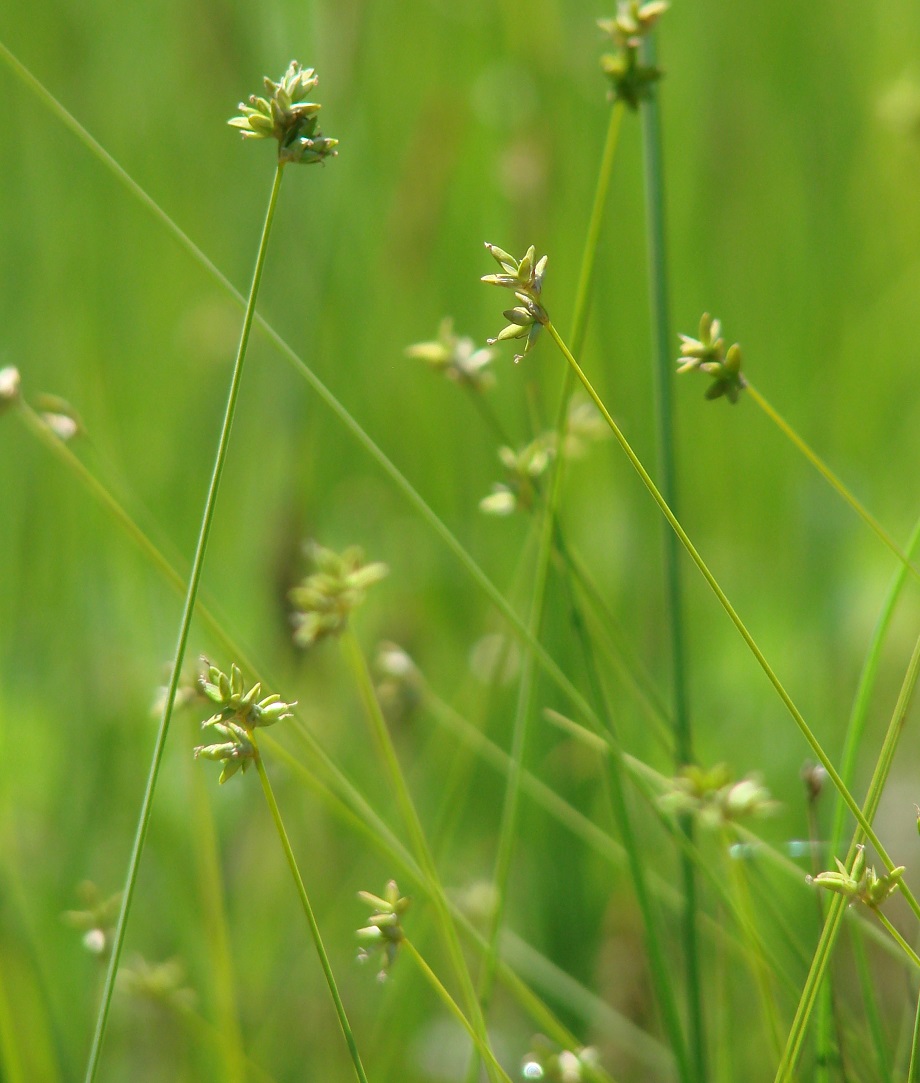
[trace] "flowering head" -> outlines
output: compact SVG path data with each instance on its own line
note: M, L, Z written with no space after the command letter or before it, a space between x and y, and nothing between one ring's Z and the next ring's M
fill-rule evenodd
M260 698L262 687L258 681L246 692L240 668L233 663L229 676L210 664L207 673L199 678L198 687L202 695L218 707L217 711L201 724L203 728L220 739L194 749L195 757L215 760L224 764L219 780L221 784L240 770L245 771L258 756L258 750L253 738L253 731L258 727L266 727L291 716L291 710L297 704L283 701L277 693Z
M326 637L341 634L346 628L350 614L363 600L367 589L388 574L388 567L382 563L365 564L362 549L353 545L340 554L310 542L306 548L316 569L288 593L293 606L294 640L299 646L308 647Z
M748 385L741 371L742 359L740 346L736 343L726 350L725 341L721 336L721 322L705 312L701 318L698 339L680 333L681 354L677 361L679 374L696 370L710 375L712 382L706 392L706 399L715 399L724 396L732 403L736 403L741 391Z
M458 337L453 330L453 320L448 317L441 322L437 339L429 342L420 343L407 347L406 356L420 360L433 370L442 374L454 382L474 392L483 392L494 385L494 375L486 368L495 357L495 351L487 347L476 348L472 339L468 337Z
M651 87L661 78L662 72L654 65L643 62L640 56L642 40L651 30L669 5L661 0L649 0L643 3L638 0L621 0L614 18L597 20L600 28L611 37L614 51L602 57L601 65L611 84L610 99L622 101L633 110L637 109L640 102L651 97Z
M497 246L486 243L486 247L501 269L501 273L482 276L483 282L512 290L518 305L503 312L508 324L495 337L487 340L489 345L511 339L525 339L524 350L513 359L518 363L532 347L542 327L549 322L549 317L541 302L542 285L547 263L547 256L536 259L534 246L530 246L522 259L518 260Z
M297 162L307 164L323 161L327 157L336 155L337 140L325 137L318 129L320 105L307 99L319 81L313 69L303 69L297 61L292 61L287 70L277 83L265 77L264 84L267 97L252 95L248 104L240 102L239 109L242 115L228 121L229 125L240 130L244 139L275 138L278 143L278 155L281 162Z
M386 885L384 898L362 890L358 894L359 898L371 907L373 912L368 920L368 925L357 930L357 936L362 946L359 952L359 960L363 962L369 958L371 949L377 948L382 951L383 960L381 969L378 973L378 980L384 980L395 959L400 943L405 939L401 924L402 915L410 904L410 898L400 896L398 886L394 879Z

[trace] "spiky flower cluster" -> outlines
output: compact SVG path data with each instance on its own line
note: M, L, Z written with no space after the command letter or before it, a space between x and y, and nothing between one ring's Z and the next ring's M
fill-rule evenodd
M291 710L297 704L283 701L277 692L260 699L261 682L257 682L245 692L241 670L233 663L229 677L212 664L208 666L207 675L199 678L198 689L205 697L218 706L218 711L202 723L202 728L218 735L222 740L194 748L194 756L223 762L223 768L218 781L222 784L239 770L245 771L251 762L258 757L258 750L252 737L254 728L266 727L291 716Z
M350 614L363 600L368 588L388 575L388 567L382 563L365 564L362 549L353 545L340 554L313 543L308 543L305 550L317 569L289 592L289 597L294 609L294 640L299 646L308 647L326 637L341 634L346 628Z
M561 1048L543 1035L539 1034L532 1039L532 1049L524 1057L522 1063L522 1075L525 1080L541 1080L547 1083L577 1083L596 1078L596 1072L600 1064L597 1052L593 1047L584 1047L576 1051Z
M898 887L905 871L905 866L896 867L889 873L879 876L873 867L867 868L864 847L859 845L852 867L849 871L839 859L835 858L837 870L823 872L814 877L808 877L807 881L817 886L846 897L850 903L861 902L871 909L878 909Z
M614 51L601 57L601 67L611 81L610 100L620 100L634 110L651 95L651 88L662 76L661 70L656 66L641 62L640 51L642 41L669 6L662 0L649 0L643 3L638 0L624 0L618 4L617 14L613 18L598 20L598 24L603 31L611 36Z
M736 343L726 350L725 341L721 336L721 323L705 312L700 321L698 339L680 333L681 355L678 359L678 374L698 370L710 376L712 381L704 396L708 399L716 399L724 395L733 404L737 402L740 392L748 385L741 371L742 359L740 346Z
M292 61L278 83L264 77L264 86L268 97L251 96L248 104L240 103L238 108L243 115L229 120L228 124L240 130L244 138L253 139L273 138L277 140L279 161L309 164L322 161L327 157L336 155L337 140L324 137L317 127L321 105L307 99L319 81L313 69L303 69L297 61Z
M391 879L386 886L384 898L365 891L358 892L358 897L372 908L373 912L368 921L368 925L357 930L357 936L362 945L359 954L359 959L364 962L370 955L370 950L381 949L383 957L382 967L378 974L378 980L384 980L395 959L400 944L404 938L401 922L402 915L410 904L410 897L401 897L396 881Z
M719 764L708 770L694 765L686 767L672 780L670 789L658 799L663 810L675 815L691 815L698 819L703 826L719 828L747 817L767 814L774 811L776 806L767 789L753 775L734 781L726 764Z
M486 368L496 356L495 351L487 347L476 348L472 338L456 336L453 329L453 321L449 316L441 322L436 340L408 346L406 356L420 360L432 369L454 382L472 391L479 393L487 390L495 384L494 375Z
M502 273L482 276L483 282L512 290L518 303L515 307L504 311L503 315L509 322L496 337L487 340L489 346L504 340L526 338L523 352L513 358L516 364L531 349L542 327L549 322L549 317L540 300L547 259L545 255L537 261L535 255L535 249L532 244L522 259L518 260L497 246L488 243L484 245L502 269Z

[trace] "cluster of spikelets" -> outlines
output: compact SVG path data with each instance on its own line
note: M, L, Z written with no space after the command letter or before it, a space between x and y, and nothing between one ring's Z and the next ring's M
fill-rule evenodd
M224 766L218 782L223 783L239 770L245 770L259 755L252 737L255 728L269 726L290 716L295 703L284 702L277 692L259 699L263 687L257 681L248 691L244 691L243 677L238 665L232 664L230 677L211 664L206 674L199 679L198 688L201 694L218 706L218 711L202 723L202 728L223 739L194 749L195 756L220 761Z
M482 276L482 282L512 290L518 303L515 307L504 311L503 316L510 322L495 337L487 340L489 345L511 339L525 339L524 350L513 359L517 363L531 349L542 327L549 323L549 317L541 303L542 286L547 264L547 256L536 259L534 245L530 247L520 261L501 248L486 242L485 246L501 268L501 273Z
M662 72L655 65L643 61L641 54L642 41L669 6L664 0L652 0L642 3L637 0L628 0L619 4L617 13L613 18L597 20L600 28L611 37L613 51L602 56L601 65L611 84L610 99L621 101L635 111L641 102L649 98L652 86L661 78Z
M304 69L293 60L285 73L277 83L265 76L264 85L268 97L250 96L248 105L241 102L238 107L243 116L233 118L227 123L241 131L244 138L255 139L275 138L279 146L278 153L280 161L307 164L316 163L336 154L337 140L324 137L317 127L321 106L308 98L319 82L314 69Z

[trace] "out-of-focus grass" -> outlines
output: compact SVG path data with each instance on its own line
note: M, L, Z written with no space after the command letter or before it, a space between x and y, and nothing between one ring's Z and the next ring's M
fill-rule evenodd
M6 5L0 37L240 287L246 283L271 174L270 150L241 144L224 122L265 73L276 78L293 55L318 69L326 130L342 141L338 160L285 183L262 292L262 311L356 415L500 585L515 597L528 524L480 518L475 504L501 474L491 439L464 398L402 356L406 344L432 337L443 314L480 341L498 329L482 240L548 251L547 307L565 332L607 115L593 8L586 4L280 3L254 10L224 3ZM719 314L758 384L900 541L915 518L917 298L920 293L920 129L909 126L910 86L920 86L920 13L913 4L732 4L675 3L659 39L674 326L691 331L704 308ZM113 892L120 884L154 730L148 710L174 639L179 603L62 468L7 414L0 422L0 936L4 993L15 1019L72 1073L83 1062L96 996L95 965L60 918L86 876ZM187 557L192 547L240 315L197 265L3 66L0 70L6 113L0 181L0 364L18 365L29 401L48 391L71 400L87 425L81 452L160 542ZM362 612L357 630L369 648L380 635L404 642L440 692L474 715L484 693L469 691L468 649L498 622L455 563L281 357L256 335L204 580L241 639L290 684L334 753L378 796L360 747L358 712L331 653L303 661L289 648L283 593L302 570L297 545L307 535L336 546L356 541L393 572ZM684 523L832 754L837 754L863 651L893 560L752 407L704 403L699 383L676 386ZM279 855L263 844L268 825L248 787L213 788L247 1049L280 1079L344 1063ZM352 965L357 888L379 889L391 870L278 771L277 785L347 1000L393 1078L429 1077L435 1010L408 969L383 991ZM703 586L688 574L691 693L700 757L758 770L787 805L768 831L779 840L805 831L797 772L805 751L767 684ZM610 955L634 949L635 916L602 865L527 810L510 922L561 966L608 997ZM641 455L653 454L638 127L626 123L604 237L584 364ZM623 461L606 448L569 472L563 507L568 528L653 672L664 674L657 515ZM182 955L208 1014L185 765L195 737L184 721L172 734L127 948L154 958ZM111 1078L197 1078L217 1063L163 1017L143 1043L134 1007L117 1010L104 1061ZM442 851L445 883L462 887L491 870L500 783L480 767L472 792L455 794ZM502 354L494 408L522 443L528 436L528 386L551 416L562 363L544 343L518 369ZM435 822L454 746L421 715L396 732L423 815ZM591 765L553 730L539 731L532 764L559 790L598 816ZM907 616L896 624L877 698L888 711L914 634ZM578 672L569 630L551 627L546 641L563 666ZM642 716L624 695L619 706L626 743L642 747ZM504 741L512 694L491 711L491 732ZM420 908L415 939L424 950L429 920Z

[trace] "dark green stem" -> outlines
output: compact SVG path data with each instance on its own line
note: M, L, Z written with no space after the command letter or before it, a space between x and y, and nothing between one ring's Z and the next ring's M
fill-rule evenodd
M194 609L202 569L237 402L246 349L255 311L255 306L284 166L278 163L261 237L223 422L188 585L168 687L138 821L109 962L86 1072L86 1083L92 1083L97 1073L118 968L143 849L146 838L159 769L163 756Z
M367 1079L356 1043L323 942L319 928L268 777L261 756L257 753L255 760L263 790L303 908L343 1035L354 1067L356 1076L360 1083L367 1083Z
M658 95L654 94L642 105L642 117L650 303L653 334L656 427L660 488L665 501L679 516L672 393L672 346L670 330L662 155ZM666 609L670 648L676 769L695 762L685 668L685 642L678 537L665 523L663 535ZM681 858L681 873L685 902L682 924L689 1021L689 1041L696 1079L701 1083L707 1078L705 1029L698 933L697 879L693 862L685 854ZM654 67L654 39L647 37L644 46L644 63ZM689 842L693 839L693 818L681 817L680 827Z

